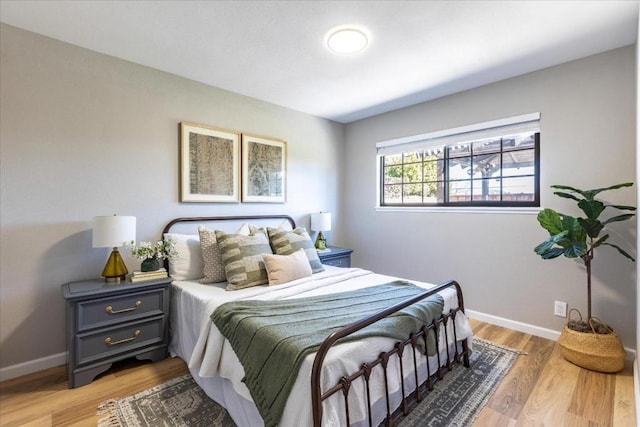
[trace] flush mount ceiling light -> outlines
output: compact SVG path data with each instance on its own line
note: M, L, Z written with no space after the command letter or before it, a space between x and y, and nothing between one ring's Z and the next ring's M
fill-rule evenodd
M366 30L361 27L353 25L341 25L330 30L325 37L325 44L332 52L340 54L353 54L358 53L364 50L368 43L368 38Z

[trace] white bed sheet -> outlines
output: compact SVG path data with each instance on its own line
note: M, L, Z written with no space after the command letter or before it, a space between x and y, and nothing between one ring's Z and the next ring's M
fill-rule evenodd
M171 336L170 353L186 361L194 378L208 395L226 408L239 426L254 426L264 424L243 381L244 371L229 343L212 323L210 316L217 306L229 301L243 299L255 299L270 300L296 298L347 291L387 283L399 278L374 273L370 271L356 268L349 269L325 266L325 271L312 276L275 287L260 286L231 292L224 289L224 284L205 285L192 281L174 281L172 287L171 314ZM373 338L362 341L337 345L327 355L322 379L323 387L335 384L338 378L346 372L355 372L364 361L354 356L361 355L364 349L374 358L383 350L388 350L394 341L388 338ZM279 426L292 426L311 425L310 373L315 353L305 359L299 371L298 379L292 389ZM367 417L364 396L366 392L363 384L353 384L349 399L351 422L365 422ZM323 426L339 426L344 413L342 395L336 394L323 407ZM471 338L471 328L465 316L460 313L456 317L457 339ZM457 296L454 288L440 292L444 299L444 312L457 305ZM409 350L404 355L405 376L408 381L404 387L410 391L413 384L413 375L407 375L413 363ZM372 401L376 401L384 394L383 383L372 378ZM397 374L391 376L390 387L396 394L396 401L400 398L399 366L395 366ZM374 425L381 421L386 411L381 402L374 409ZM435 370L437 362L435 356L430 358L431 372ZM410 281L427 289L434 285L421 282ZM441 334L440 348L445 356L444 334ZM453 333L449 333L449 341L452 346ZM426 374L421 374L418 380L423 381ZM425 365L423 356L420 365ZM381 377L382 373L378 368L377 372Z

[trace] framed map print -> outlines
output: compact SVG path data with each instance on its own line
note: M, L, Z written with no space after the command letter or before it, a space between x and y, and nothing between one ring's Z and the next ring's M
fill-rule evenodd
M286 199L286 142L279 140L245 134L242 134L242 202L251 202L284 203Z
M215 128L186 122L180 122L180 202L224 202L231 203L240 201L240 133Z

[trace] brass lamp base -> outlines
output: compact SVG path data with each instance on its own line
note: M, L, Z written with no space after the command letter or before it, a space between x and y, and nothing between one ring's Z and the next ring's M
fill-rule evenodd
M118 250L117 247L114 247L105 265L102 275L105 279L106 282L119 282L122 280L124 280L128 271Z
M326 248L326 240L323 235L321 231L318 234L318 235L315 242L315 248L318 250L325 250Z

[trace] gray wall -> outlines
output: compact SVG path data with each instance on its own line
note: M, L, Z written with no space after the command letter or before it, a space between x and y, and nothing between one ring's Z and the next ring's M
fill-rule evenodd
M565 319L553 316L553 300L560 300L586 312L586 274L580 263L564 258L543 262L532 249L547 236L532 214L422 212L384 212L376 210L376 142L533 112L541 112L541 205L578 214L572 204L553 195L549 185L562 183L587 189L636 180L635 46L630 46L353 123L347 126L342 222L347 241L354 249L354 264L385 273L433 282L455 279L462 283L468 309L556 331L561 330ZM636 266L610 248L599 250L593 265L593 314L609 322L621 336L627 347L636 348ZM612 239L635 254L636 225L634 221L612 225ZM635 188L604 195L610 202L636 204Z
M301 223L308 225L308 213L322 210L339 211L337 190L344 177L340 176L344 133L344 126L69 45L2 24L0 28L1 71L0 76L1 229L0 252L0 368L65 352L65 307L59 286L66 282L99 276L109 253L109 249L92 249L91 224L93 216L117 213L137 216L137 240L156 240L169 219L181 216L288 213ZM178 127L181 120L282 139L288 142L288 203L282 204L178 204ZM139 266L135 260L125 257L130 270ZM340 227L337 223L330 235L341 236Z

